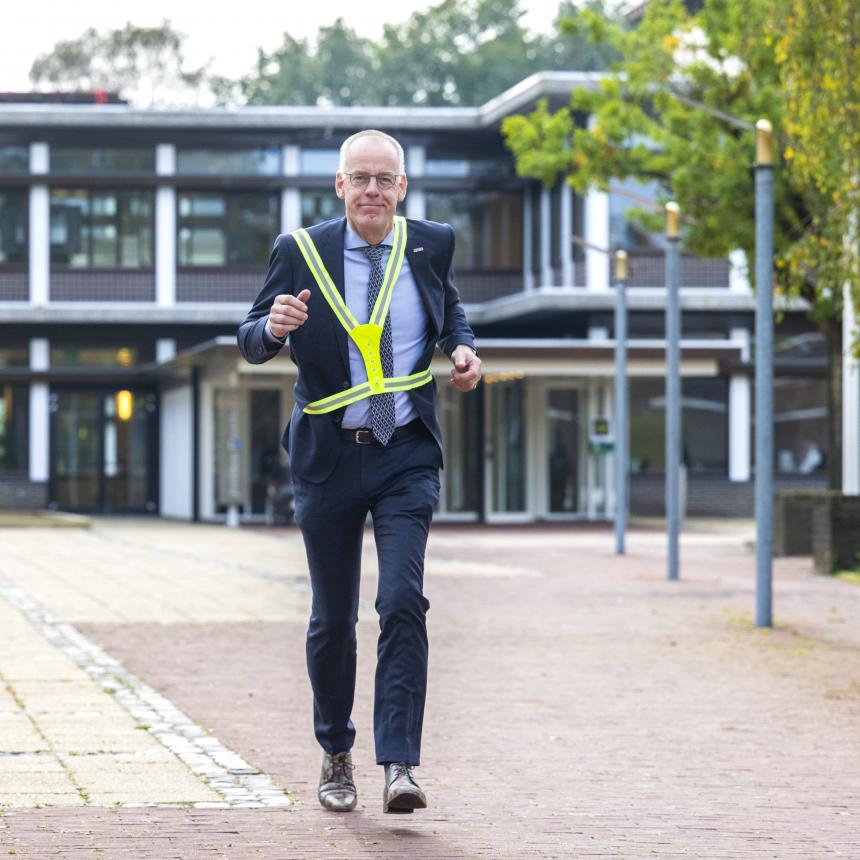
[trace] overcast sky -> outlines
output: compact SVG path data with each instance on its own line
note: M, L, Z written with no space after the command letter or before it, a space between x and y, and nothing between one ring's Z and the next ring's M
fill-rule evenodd
M213 71L234 77L246 73L255 62L257 46L270 51L280 45L282 32L288 31L295 37L313 36L319 28L342 16L361 36L381 35L383 24L404 22L413 11L429 9L433 0L374 0L360 4L352 0L312 0L308 2L257 0L243 0L223 5L186 0L148 0L144 3L125 3L115 0L79 0L75 2L48 4L34 0L16 0L3 6L3 25L0 29L0 91L24 91L30 89L28 75L31 64L38 55L50 51L58 41L76 38L91 26L100 31L122 28L129 20L137 26L156 26L167 17L177 30L186 34L186 56L188 67L201 65L210 58L214 58ZM523 6L528 9L524 22L530 29L548 32L558 7L558 0L524 0Z

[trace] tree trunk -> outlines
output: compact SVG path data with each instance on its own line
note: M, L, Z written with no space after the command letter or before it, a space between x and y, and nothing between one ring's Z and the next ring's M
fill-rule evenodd
M842 328L840 320L827 320L822 326L827 345L828 367L828 485L829 489L842 490L842 386L843 366L842 357Z

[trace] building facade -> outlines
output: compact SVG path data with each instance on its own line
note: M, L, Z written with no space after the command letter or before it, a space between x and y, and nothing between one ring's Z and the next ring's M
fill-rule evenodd
M535 75L480 108L264 108L143 111L119 104L0 103L0 506L99 512L149 513L185 519L264 519L271 510L275 475L286 473L278 439L292 407L295 368L285 354L260 367L244 364L235 345L236 328L260 288L276 234L342 214L332 186L340 142L359 128L378 127L398 137L406 149L409 190L402 214L451 223L456 230L455 276L484 361L485 383L471 396L447 388L447 359L436 361L446 453L440 518L495 522L612 517L613 455L594 433L611 422L613 387L613 274L606 248L629 251L631 504L634 513L660 513L662 499L665 293L662 237L640 232L624 217L627 209L655 199L656 189L627 182L580 196L564 183L550 189L518 177L498 129L504 116L531 110L542 97L561 105L575 86L594 86L597 77L576 72ZM684 459L689 513L748 513L752 510L751 453L754 304L742 254L723 260L681 259ZM776 470L783 484L822 484L827 470L827 369L824 345L800 308L787 308L777 329Z

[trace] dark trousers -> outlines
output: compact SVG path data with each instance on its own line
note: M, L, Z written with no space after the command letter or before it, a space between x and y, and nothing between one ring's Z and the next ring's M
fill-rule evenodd
M304 538L314 596L306 646L308 670L313 691L315 736L325 751L333 754L352 748L356 731L351 719L356 675L356 638L362 541L368 511L372 517L379 567L376 607L380 628L378 641L374 707L374 730L377 763L401 761L418 766L426 689L428 646L425 617L430 604L423 594L424 555L432 513L438 501L441 456L436 442L420 421L414 422L386 445L361 445L344 438L337 468L323 484L295 481L295 517Z

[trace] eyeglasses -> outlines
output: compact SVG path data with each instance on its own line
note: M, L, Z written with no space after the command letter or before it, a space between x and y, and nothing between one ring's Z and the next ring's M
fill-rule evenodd
M369 174L361 172L357 172L353 173L343 172L344 176L348 177L350 186L357 189L363 189L367 187L372 177L376 179L377 188L382 191L387 191L394 188L401 175L388 173L374 174Z

